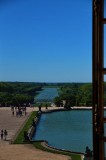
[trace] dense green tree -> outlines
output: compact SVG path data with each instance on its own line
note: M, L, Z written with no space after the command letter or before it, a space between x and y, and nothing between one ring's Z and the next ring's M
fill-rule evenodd
M56 106L60 106L62 102L61 99L61 97L56 97L54 100L54 102Z
M72 83L70 84L66 84L60 87L62 88L60 88L61 90L60 94L61 93L58 98L58 102L60 99L60 101L65 100L66 102L66 106L71 106L69 107L76 106L91 106L92 104L92 84L90 83L82 83L84 84L76 83Z
M0 82L0 106L4 106L17 105L23 105L24 103L28 104L29 103L33 103L34 101L34 96L38 93L36 92L42 89L42 84L30 82Z

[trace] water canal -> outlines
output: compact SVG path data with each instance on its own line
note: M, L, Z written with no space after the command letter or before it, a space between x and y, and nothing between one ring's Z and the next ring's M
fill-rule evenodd
M58 88L43 88L43 90L39 92L39 94L35 97L34 101L37 103L49 102L53 102L54 98L58 96Z
M42 114L41 118L37 127L37 129L36 133L33 138L33 140L44 140L48 141L49 145L60 149L64 149L74 151L81 152L85 152L86 145L87 147L88 145L91 150L92 148L92 115L91 110L73 110L69 111L62 111L58 112L46 113Z

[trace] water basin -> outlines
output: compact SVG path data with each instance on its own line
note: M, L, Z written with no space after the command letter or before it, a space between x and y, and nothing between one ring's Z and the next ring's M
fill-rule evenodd
M44 140L48 141L48 144L59 149L63 149L78 152L85 152L85 149L87 145L91 150L92 148L92 115L91 110L72 110L70 111L62 111L58 112L46 113L42 114L41 118L37 127L37 130L35 134L32 139L35 140Z

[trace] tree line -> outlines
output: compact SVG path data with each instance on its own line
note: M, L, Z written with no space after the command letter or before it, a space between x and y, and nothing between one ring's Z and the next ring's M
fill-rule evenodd
M64 105L63 102L64 99L66 103L65 102L65 107L80 106L92 106L92 83L63 83L60 87L60 92L59 96L54 99L54 103L58 106L60 106ZM106 106L106 82L104 82L104 106Z
M26 104L27 105L31 103L34 103L34 98L38 93L38 91L41 91L43 87L58 87L59 89L59 96L54 99L54 103L58 106L62 106L64 105L66 106L64 107L81 106L92 106L92 83L49 83L23 82L0 82L0 106L10 106L12 105L17 106ZM104 82L104 106L106 106L106 82ZM65 101L65 104L64 103Z
M60 88L60 92L59 96L54 99L54 103L58 106L61 106L65 105L66 106L64 107L69 107L69 108L73 106L92 106L92 83L66 83L66 84L64 83ZM104 82L104 106L106 106L106 82ZM64 103L65 100L65 104Z
M31 82L0 82L0 106L9 106L13 105L16 106L23 105L27 105L34 102L34 97L37 93L38 90L39 92L42 88L43 84Z

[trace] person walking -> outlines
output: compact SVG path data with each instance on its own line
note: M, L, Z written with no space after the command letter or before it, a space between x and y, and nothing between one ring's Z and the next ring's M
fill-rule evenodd
M48 109L48 104L46 104L46 109Z
M4 140L8 139L7 138L7 134L8 135L6 128L4 131Z
M3 140L3 128L1 131L1 140Z
M12 114L14 117L14 111L13 109Z

